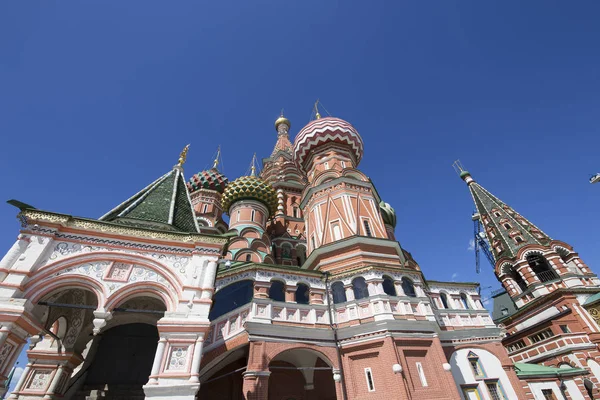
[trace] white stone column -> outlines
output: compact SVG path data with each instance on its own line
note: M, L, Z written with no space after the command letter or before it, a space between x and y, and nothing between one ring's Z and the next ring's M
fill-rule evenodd
M395 280L394 285L396 290L397 296L405 296L405 293L401 283L402 282L396 281Z
M45 400L49 400L53 399L53 396L60 381L63 371L64 366L60 364L54 376L52 383L50 385L46 395L45 395L43 399Z
M193 356L192 360L190 382L195 383L199 383L199 371L201 360L203 344L203 339L201 335L196 341L194 348Z
M8 398L9 399L18 399L18 395L15 393L18 392L23 389L22 388L28 375L32 365L30 361L26 366L17 384Z
M217 261L210 261L207 266L202 285L202 293L201 297L204 298L208 298L208 299L212 298L214 287L214 283L217 271Z
M150 375L150 378L148 384L150 385L158 383L157 376L159 375L160 369L166 346L167 341L165 337L161 337L159 341L155 355L155 357Z
M355 300L354 292L352 287L350 284L349 286L345 286L345 290L346 296L347 301L350 301Z
M21 254L25 251L30 241L26 239L24 235L21 234L9 250L5 255L0 261L0 269L10 269L17 260Z
M378 294L377 285L375 282L371 281L369 282L367 282L367 287L369 295L369 296L373 296L377 294Z

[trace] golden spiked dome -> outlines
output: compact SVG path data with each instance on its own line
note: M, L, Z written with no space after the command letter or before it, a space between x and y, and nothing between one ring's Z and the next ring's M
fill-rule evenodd
M291 124L289 120L285 117L284 116L284 115L282 110L280 117L275 121L275 128L277 132L278 130L279 125L283 124L287 125L289 131L290 127L291 129Z
M248 176L243 176L228 184L224 192L221 201L223 210L228 213L232 205L236 202L242 200L254 200L263 204L268 210L270 216L274 216L277 209L277 195L275 189L266 181L256 176L255 172L256 170L255 164L256 160L256 156L254 156L251 168L252 173Z

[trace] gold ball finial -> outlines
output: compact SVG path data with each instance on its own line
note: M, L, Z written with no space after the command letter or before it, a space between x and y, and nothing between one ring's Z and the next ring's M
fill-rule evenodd
M278 130L279 125L284 124L288 127L288 131L291 127L291 124L289 120L288 119L284 117L283 111L282 109L280 117L275 121L275 128L277 132Z

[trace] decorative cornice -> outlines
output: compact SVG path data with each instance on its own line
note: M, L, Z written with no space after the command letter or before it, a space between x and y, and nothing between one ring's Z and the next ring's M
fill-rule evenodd
M126 236L131 236L137 238L145 238L161 240L166 240L189 243L194 243L198 242L222 245L228 242L228 238L190 233L165 232L125 226L108 222L104 222L75 217L68 215L36 210L23 210L18 216L21 220L23 216L29 225L36 222L44 223L55 224L67 227Z

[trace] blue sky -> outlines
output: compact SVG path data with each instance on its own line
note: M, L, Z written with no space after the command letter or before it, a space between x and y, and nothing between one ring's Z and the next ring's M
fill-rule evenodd
M571 243L591 267L599 271L600 251L597 232L600 185L589 185L589 175L598 171L600 89L599 2L521 1L484 2L468 1L384 1L306 1L298 2L257 1L221 2L187 1L31 1L0 2L0 166L2 173L2 199L16 198L42 209L96 218L171 168L184 144L191 143L185 176L209 166L217 145L223 146L224 171L231 179L246 172L254 151L260 157L269 155L277 138L272 124L282 107L292 123L292 136L308 121L314 101L319 97L329 112L354 124L365 141L365 157L359 167L373 179L382 198L394 206L398 214L397 238L414 256L429 279L482 281L482 286L498 285L484 259L480 276L475 274L474 253L468 249L473 229L470 217L474 207L466 186L455 174L450 164L459 157L478 181L553 237ZM19 231L15 208L0 204L0 252L8 250Z

